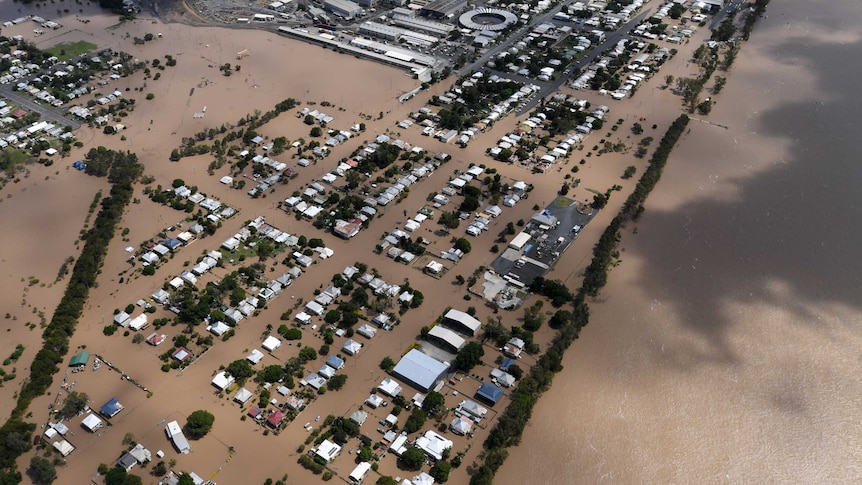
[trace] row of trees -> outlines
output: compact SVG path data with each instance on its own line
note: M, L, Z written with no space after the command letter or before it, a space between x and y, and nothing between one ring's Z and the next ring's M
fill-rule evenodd
M69 343L89 295L89 289L94 287L110 242L121 219L126 205L132 200L133 192L132 184L143 172L135 154L113 151L100 147L92 150L88 156L88 168L92 163L99 167L99 175L107 175L112 184L110 195L101 202L101 208L91 228L82 238L85 244L73 269L64 294L43 334L43 347L36 355L30 369L30 375L19 393L16 405L7 421L0 429L0 484L20 483L20 475L15 469L15 459L30 449L35 425L22 421L27 409L33 399L44 394L52 383L53 378L69 349Z
M660 179L663 169L674 146L686 129L689 119L685 114L677 118L664 135L652 157L646 170L625 202L619 213L611 222L603 233L594 249L594 257L591 263L586 269L582 289L584 293L594 297L607 281L607 273L611 264L617 256L616 246L619 240L619 235L622 225L628 220L636 219L645 209L643 205L648 196Z
M594 256L580 291L571 299L572 311L559 310L548 323L559 330L548 349L531 369L528 375L521 379L512 395L512 400L500 417L484 443L483 462L470 479L470 485L491 485L497 471L508 456L508 447L518 445L534 406L541 394L549 388L555 374L562 370L562 358L566 350L578 336L580 331L589 321L589 307L584 299L588 295L595 295L605 283L611 255L618 241L620 227L624 221L632 219L643 210L643 204L648 194L658 181L671 149L687 125L688 117L682 114L673 124L665 135L649 167L638 183L638 188L628 199L619 213L613 220L594 249ZM547 292L548 283L542 280L538 286ZM559 291L555 284L550 287Z

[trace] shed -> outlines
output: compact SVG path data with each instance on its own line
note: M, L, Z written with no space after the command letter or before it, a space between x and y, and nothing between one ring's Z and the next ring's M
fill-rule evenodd
M82 366L86 366L89 360L90 354L89 352L81 352L72 357L70 363L70 367Z

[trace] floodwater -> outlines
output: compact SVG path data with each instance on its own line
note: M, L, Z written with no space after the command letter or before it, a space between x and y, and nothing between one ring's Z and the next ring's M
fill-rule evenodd
M673 155L640 223L628 227L622 239L622 264L611 272L608 286L592 307L591 323L565 355L564 369L537 407L522 441L497 475L496 483L858 483L862 477L862 426L859 419L862 391L858 377L862 332L859 321L860 240L857 148L860 102L856 80L861 72L859 24L862 7L857 1L791 1L773 2L739 57L709 119L728 126L728 130L694 121Z

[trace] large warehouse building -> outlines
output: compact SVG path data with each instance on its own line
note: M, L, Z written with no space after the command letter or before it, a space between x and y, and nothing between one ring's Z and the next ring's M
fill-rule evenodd
M444 316L442 322L445 325L460 333L473 337L481 326L481 322L472 316L464 312L454 309L450 309Z
M427 392L435 387L440 380L442 380L449 368L449 365L438 361L416 349L412 349L406 354L401 359L393 370L393 374L404 382L422 392Z
M324 8L325 10L345 19L351 20L361 14L364 10L356 3L349 0L324 0Z
M466 0L433 0L420 10L421 15L438 19L451 18L456 13L464 8L467 4Z
M459 352L463 348L466 343L464 339L454 332L437 324L430 331L427 335L427 339L449 351L455 353Z

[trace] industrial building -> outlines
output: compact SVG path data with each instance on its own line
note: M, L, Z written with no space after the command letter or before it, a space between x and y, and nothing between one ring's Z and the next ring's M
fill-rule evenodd
M427 17L440 19L451 18L459 11L465 8L467 3L466 0L433 0L425 6L420 9L420 14Z
M376 22L367 21L360 24L359 29L360 34L366 35L391 41L398 41L405 30L403 29Z
M454 332L437 324L429 332L426 337L428 340L440 345L448 351L456 353L462 349L466 343L464 339Z
M332 13L347 20L351 20L365 12L357 3L349 0L324 0L324 10Z
M434 36L443 37L447 36L454 28L454 26L439 22L432 21L404 15L397 14L392 17L394 24L411 30L424 32Z
M454 309L450 309L444 316L442 322L445 325L463 334L470 336L475 336L476 332L481 327L481 322L472 316L464 312Z
M412 349L406 354L401 359L392 371L394 375L413 387L422 392L427 392L432 389L443 377L449 368L449 364L440 362L416 349Z

